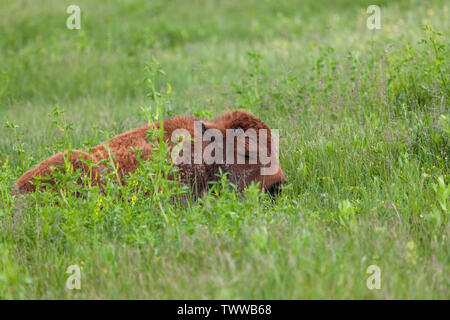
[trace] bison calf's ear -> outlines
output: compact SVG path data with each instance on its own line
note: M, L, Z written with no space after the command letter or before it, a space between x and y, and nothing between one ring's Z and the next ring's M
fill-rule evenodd
M207 128L204 122L199 120L195 120L194 123L194 129L203 135L206 132Z

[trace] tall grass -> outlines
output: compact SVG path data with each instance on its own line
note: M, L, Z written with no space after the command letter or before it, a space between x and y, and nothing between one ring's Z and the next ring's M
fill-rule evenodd
M82 30L66 30L65 22L68 3L54 0L44 6L34 1L4 1L0 3L0 117L4 125L0 130L0 298L364 298L436 298L449 299L449 194L450 157L448 7L444 1L381 1L382 30L366 29L367 3L362 1L230 1L114 1L108 2L78 1L82 14ZM89 148L131 128L172 116L187 114L205 118L236 108L244 108L258 116L272 128L280 129L280 159L289 184L274 202L253 185L239 194L223 175L201 199L192 198L188 189L165 177L177 174L167 157L167 146L159 141L160 131L153 132L159 145L154 161L142 161L140 169L128 177L125 185L118 184L113 170L103 193L86 179L83 186L76 185L79 173L69 170L58 177L58 187L20 197L11 196L12 183L26 170L57 151ZM81 290L66 289L67 267L75 264L81 267ZM381 290L369 290L366 284L370 264L381 268Z

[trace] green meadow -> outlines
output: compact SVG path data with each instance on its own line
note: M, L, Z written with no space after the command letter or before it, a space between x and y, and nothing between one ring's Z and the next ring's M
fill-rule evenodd
M450 128L449 3L445 1L402 1L244 0L60 1L2 0L0 10L0 299L449 299ZM152 162L146 162L124 185L116 184L111 176L103 193L96 187L76 185L77 171L58 175L58 187L17 197L10 194L14 182L26 171L56 152L74 149L86 150L123 132L158 119L184 115L210 119L232 109L246 109L280 132L280 162L289 182L274 201L254 184L239 193L224 175L199 199L192 198L188 189L164 177L175 169L167 160L167 150L162 144ZM75 4L81 8L81 29L67 29L68 5ZM367 28L367 7L372 4L380 6L381 29ZM68 289L69 267L76 265L80 271L80 289ZM370 285L377 274L381 282L378 290Z

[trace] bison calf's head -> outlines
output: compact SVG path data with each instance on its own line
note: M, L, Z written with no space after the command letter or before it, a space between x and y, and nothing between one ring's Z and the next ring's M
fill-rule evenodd
M279 194L286 179L279 165L278 150L278 130L272 130L258 118L245 111L238 110L227 114L213 121L206 121L194 120L194 135L193 144L187 143L189 151L183 150L184 161L193 161L195 167L201 172L208 172L215 176L220 170L227 173L231 182L241 190L253 182L259 183L261 187L273 196ZM208 176L207 180L214 181L215 177ZM192 157L188 154L190 150L194 151Z

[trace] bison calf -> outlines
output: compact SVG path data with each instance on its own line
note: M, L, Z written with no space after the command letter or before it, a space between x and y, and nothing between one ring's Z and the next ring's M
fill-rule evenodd
M274 137L269 127L256 117L245 111L237 110L226 114L212 121L203 121L192 118L180 117L167 119L162 122L164 138L171 149L173 162L180 168L180 182L191 186L195 194L200 194L208 188L208 182L217 180L217 174L221 172L227 172L230 181L242 189L253 181L259 182L261 187L273 195L278 193L286 179L278 163L278 142ZM83 175L90 177L93 184L102 185L102 173L109 168L103 160L112 158L120 179L135 171L139 165L136 152L138 150L141 157L150 160L154 144L148 141L148 131L151 127L160 128L160 122L141 127L119 135L108 141L92 148L87 152L72 150L70 154L64 153L59 153L42 162L27 172L16 182L18 193L25 193L35 191L34 179L39 176L44 177L46 183L55 184L53 177L54 170L64 170L64 164L66 160L70 161L74 169L81 171ZM90 161L95 166L87 166Z

